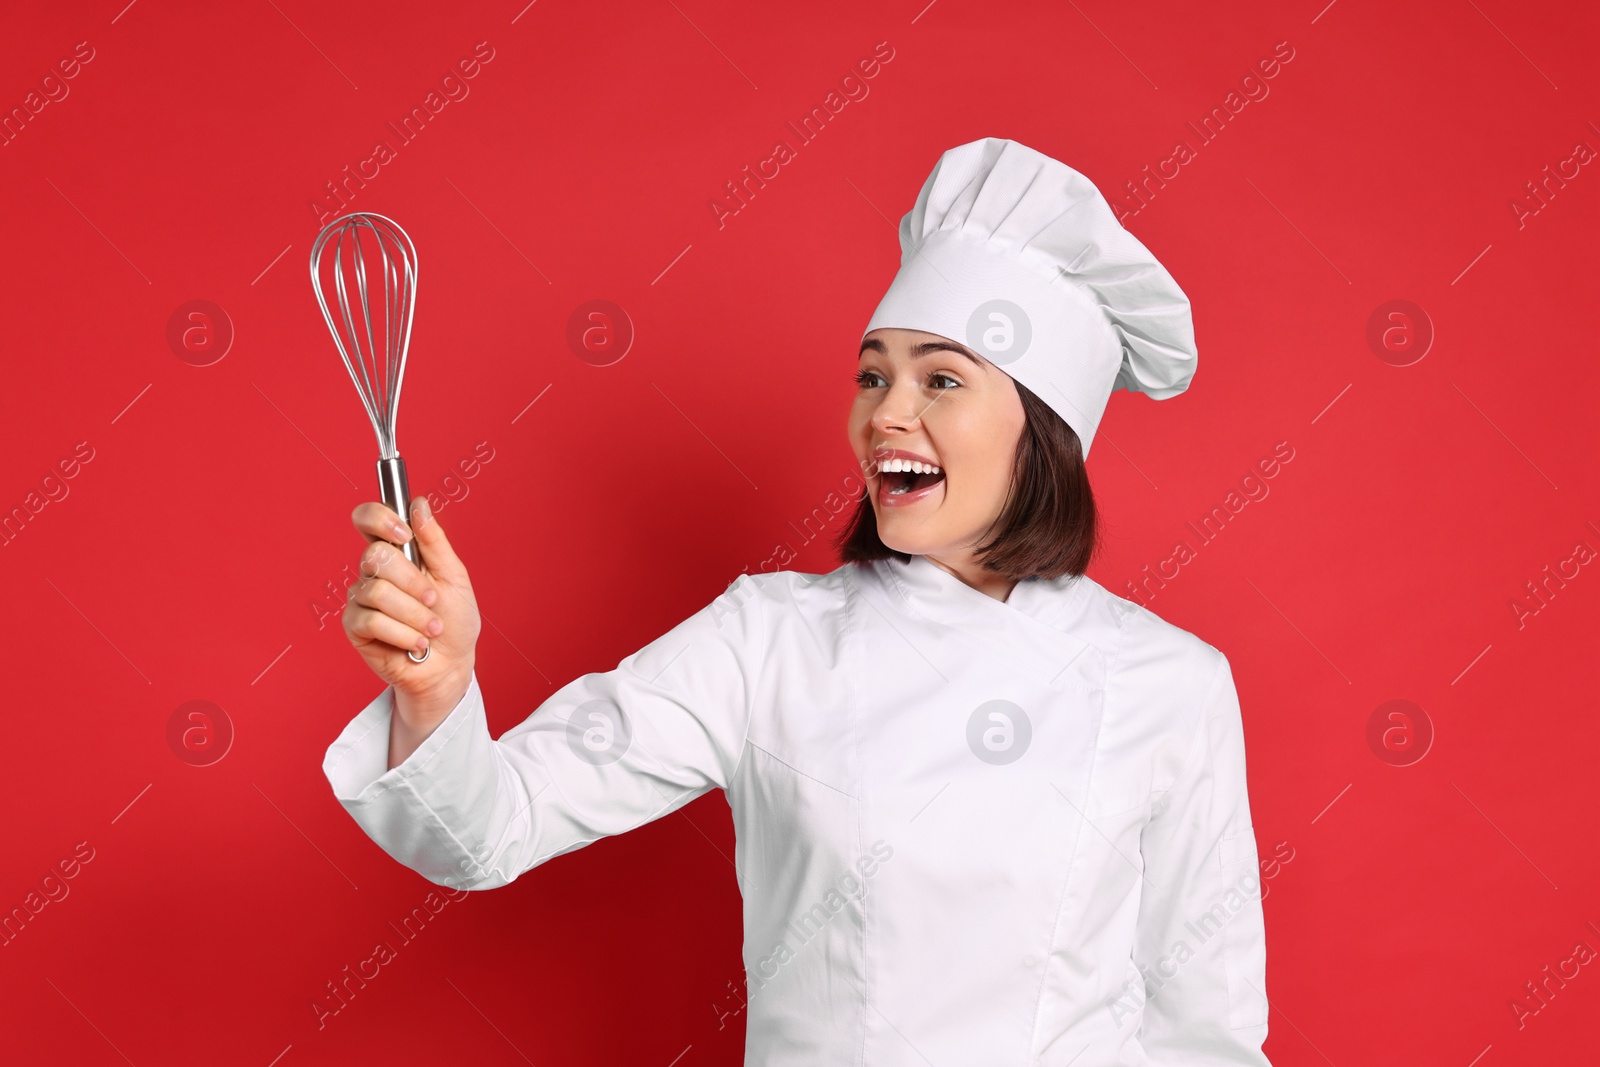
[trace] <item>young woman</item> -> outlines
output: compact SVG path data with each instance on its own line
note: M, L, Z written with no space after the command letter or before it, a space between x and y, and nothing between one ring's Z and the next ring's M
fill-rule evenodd
M1267 1065L1264 933L1238 695L1223 653L1085 577L1097 531L1084 460L1113 386L1169 397L1186 388L1196 363L1187 298L1081 174L1013 141L989 138L945 152L901 226L902 267L863 337L847 430L866 484L833 572L743 575L711 603L610 670L574 679L497 740L490 737L473 663L479 620L466 569L420 497L407 526L380 503L362 503L352 518L369 543L343 620L351 642L388 686L330 746L323 768L339 800L384 851L441 886L492 889L555 857L660 817L717 787L726 791L736 827L748 992L746 1064L831 1064ZM392 546L413 536L427 568L419 571ZM432 646L426 663L411 663L405 650Z

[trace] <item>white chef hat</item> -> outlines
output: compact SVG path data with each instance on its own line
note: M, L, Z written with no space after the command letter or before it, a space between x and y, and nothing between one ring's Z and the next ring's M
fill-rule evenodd
M1162 400L1186 390L1197 362L1189 300L1174 280L1142 243L1118 223L1110 206L1088 178L1060 162L1010 139L986 138L945 151L926 180L912 209L899 222L902 265L863 333L885 327L927 331L960 342L997 365L1040 397L1077 433L1086 457L1112 390L1123 387Z

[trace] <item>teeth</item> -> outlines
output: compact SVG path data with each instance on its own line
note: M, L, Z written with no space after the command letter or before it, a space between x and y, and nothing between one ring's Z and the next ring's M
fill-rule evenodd
M936 473L942 469L937 465L928 464L896 458L882 460L879 464L879 470L883 473L911 472L920 473Z

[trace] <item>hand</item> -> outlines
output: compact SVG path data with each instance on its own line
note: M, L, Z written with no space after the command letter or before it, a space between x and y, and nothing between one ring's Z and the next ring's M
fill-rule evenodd
M412 525L404 525L393 510L379 502L364 502L351 513L354 526L370 542L358 562L359 581L353 585L341 620L348 638L374 672L396 690L396 707L415 727L428 725L417 719L444 718L465 693L471 678L481 621L468 575L423 496L412 501ZM415 536L423 568L413 565L397 546ZM407 650L432 649L426 661L418 665L407 657Z

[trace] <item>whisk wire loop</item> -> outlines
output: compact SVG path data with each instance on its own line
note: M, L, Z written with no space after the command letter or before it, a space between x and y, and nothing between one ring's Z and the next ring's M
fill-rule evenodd
M374 429L380 455L377 468L382 500L404 519L409 518L409 497L404 462L399 456L396 434L398 407L412 328L418 270L416 252L406 232L389 218L372 212L353 212L328 223L317 236L311 250L310 269L313 288L327 325ZM382 275L383 316L375 321L376 281L369 279L369 269ZM422 566L414 539L400 547L407 560ZM431 650L424 650L420 657L412 650L407 653L414 662L423 663ZM329 304L328 288L338 308L338 319ZM355 321L357 304L361 322Z
M331 223L318 236L311 253L311 272L314 289L333 338L375 430L381 458L392 458L398 453L396 422L414 314L417 268L416 252L405 232L388 218L371 212L349 214ZM370 276L375 272L382 276L383 312L375 313L378 281ZM327 289L331 287L337 318L328 298Z

